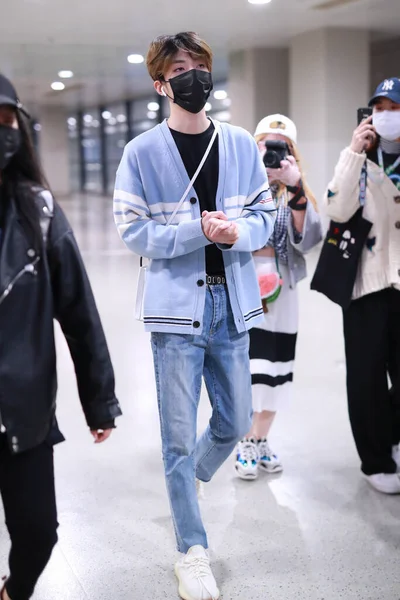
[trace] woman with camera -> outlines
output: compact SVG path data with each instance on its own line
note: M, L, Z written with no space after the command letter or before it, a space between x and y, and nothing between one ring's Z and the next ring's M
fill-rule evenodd
M253 255L259 280L265 315L263 326L250 330L250 350L254 417L251 431L237 446L236 470L239 477L246 480L257 479L259 469L268 473L277 473L283 470L282 463L269 446L268 436L277 411L289 398L292 387L298 324L298 297L296 286L299 281L306 277L306 264L303 254L313 248L323 237L315 199L305 180L296 144L297 132L295 124L287 117L280 115L272 115L263 119L257 126L255 137L262 155L278 210L275 231L267 246Z
M325 202L328 215L335 222L346 223L358 213L363 203L362 216L372 226L362 245L350 306L344 309L344 329L347 375L347 391L350 420L363 474L371 486L382 493L400 494L400 454L399 450L400 432L400 136L400 78L391 78L381 82L369 103L373 114L362 121L355 130L350 144L342 153L325 197ZM348 243L350 247L357 237L353 227ZM392 387L389 391L388 376Z
M11 540L9 560L10 575L0 592L1 600L28 600L32 595L36 584L50 557L57 540L57 513L54 480L53 446L64 439L57 425L55 409L57 383L54 320L58 320L67 341L74 364L81 402L89 429L96 443L104 442L111 435L115 418L122 414L114 390L114 375L102 327L86 272L72 231L61 209L54 201L42 173L30 139L29 120L10 81L0 74L0 489L7 527Z

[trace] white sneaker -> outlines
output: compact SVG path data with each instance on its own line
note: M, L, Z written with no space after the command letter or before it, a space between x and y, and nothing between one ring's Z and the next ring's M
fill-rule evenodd
M397 472L400 473L400 444L396 446L393 446L392 455L394 461L396 462L397 466Z
M364 477L369 483L373 488L382 493L387 494L400 494L400 475L396 473L390 474L381 473L368 476L364 474Z
M179 582L179 595L184 600L219 600L220 594L215 579L211 570L209 557L207 551L201 546L193 546L183 558L176 563L175 568L175 573Z
M259 464L260 468L270 474L282 472L283 470L283 466L278 457L271 449L266 438L258 441Z
M258 476L258 469L259 457L256 439L250 438L245 438L237 444L237 451L235 467L239 477L244 480L255 480Z

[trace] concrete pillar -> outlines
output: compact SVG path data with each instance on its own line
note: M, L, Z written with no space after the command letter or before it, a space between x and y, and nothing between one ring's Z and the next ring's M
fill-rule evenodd
M288 114L289 103L288 84L289 51L283 48L254 48L246 50L233 52L229 58L229 78L228 82L229 94L232 101L231 110L231 123L243 127L253 133L258 121L269 114L278 113Z
M400 76L400 38L387 40L376 42L371 45L371 93L375 90L379 83L388 78Z
M304 161L309 182L319 201L331 177L341 150L350 143L353 131L357 124L357 108L365 106L370 96L370 55L369 32L360 30L342 29L324 29L303 34L294 38L291 43L290 54L290 115L298 126L299 145Z
M39 139L39 150L43 168L52 190L57 197L67 196L70 192L69 157L68 137L67 128L67 116L63 108L57 107L43 107L40 111L38 116L41 127Z

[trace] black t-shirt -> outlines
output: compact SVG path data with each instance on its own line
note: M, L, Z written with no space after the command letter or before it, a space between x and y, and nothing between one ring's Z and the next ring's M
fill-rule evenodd
M210 211L216 211L216 198L219 175L219 157L218 140L216 139L208 157L194 184L194 187L199 199L201 212L205 210ZM215 128L211 122L209 129L200 134L185 134L174 130L170 130L179 151L188 175L191 180L198 167L209 144ZM225 272L222 252L214 243L205 247L206 259L206 273L209 275L216 275L223 276Z

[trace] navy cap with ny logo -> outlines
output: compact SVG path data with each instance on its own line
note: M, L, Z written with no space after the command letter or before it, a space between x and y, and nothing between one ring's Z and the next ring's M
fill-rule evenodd
M377 99L382 98L387 98L391 100L396 103L400 104L400 79L395 77L387 79L380 83L375 92L369 103L369 107L376 103Z

